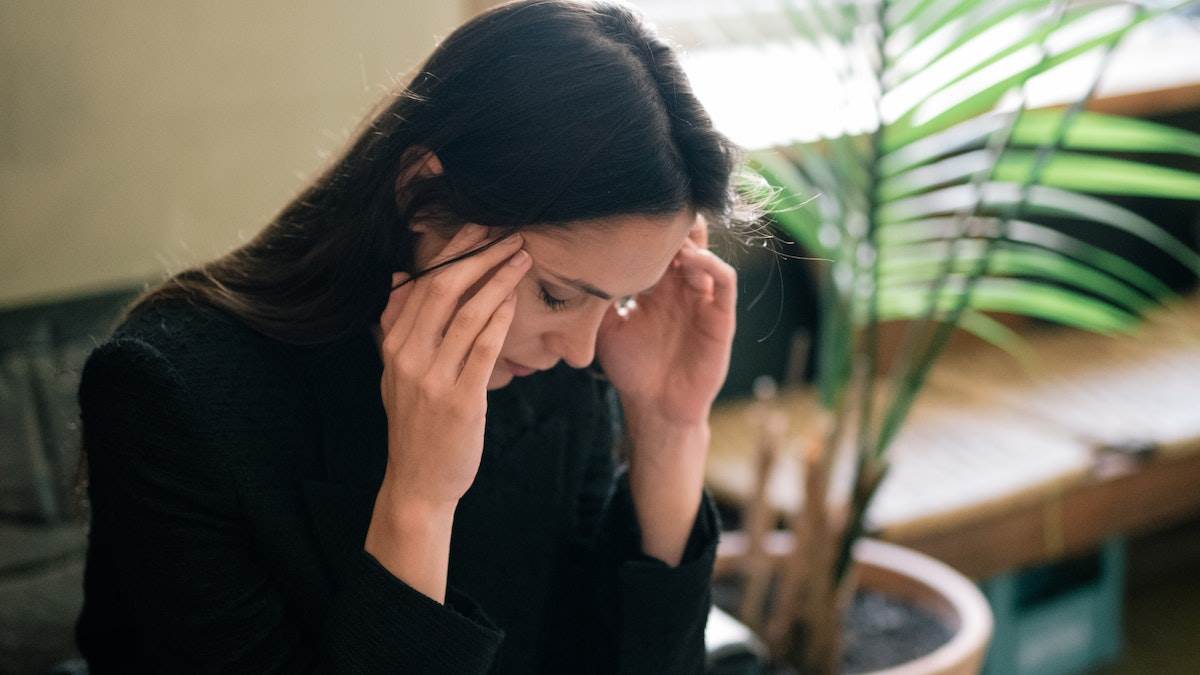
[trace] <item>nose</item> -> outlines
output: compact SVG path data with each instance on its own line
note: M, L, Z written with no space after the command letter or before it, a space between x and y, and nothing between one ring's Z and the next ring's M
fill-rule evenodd
M586 319L577 319L567 322L548 333L546 339L549 349L560 356L572 368L581 369L591 364L595 356L595 348L598 331L605 312L595 312Z

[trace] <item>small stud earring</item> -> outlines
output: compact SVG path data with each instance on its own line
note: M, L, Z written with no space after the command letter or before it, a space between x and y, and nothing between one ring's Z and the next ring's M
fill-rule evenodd
M636 300L634 296L630 296L616 301L615 306L617 315L623 319L627 319L632 311L636 310L637 306Z

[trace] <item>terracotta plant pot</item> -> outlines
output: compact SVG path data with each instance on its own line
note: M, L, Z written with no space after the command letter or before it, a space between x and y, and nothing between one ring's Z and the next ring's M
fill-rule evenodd
M926 655L882 670L873 671L873 675L975 675L980 672L993 627L991 609L983 595L971 581L942 562L911 549L864 537L856 543L854 552L860 588L912 603L929 611L943 620L954 634L949 641ZM715 573L718 577L736 574L746 547L744 532L724 532L719 547ZM791 532L775 531L770 534L765 543L766 552L776 562L787 556L794 546Z

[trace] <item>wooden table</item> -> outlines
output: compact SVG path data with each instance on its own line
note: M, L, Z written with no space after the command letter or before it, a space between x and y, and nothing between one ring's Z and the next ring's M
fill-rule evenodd
M1200 451L1189 454L1159 458L1137 467L1125 467L1105 476L1081 481L1054 493L992 513L962 519L953 527L939 531L913 532L886 538L929 554L948 563L971 578L983 579L1011 569L1053 561L1072 554L1090 552L1109 537L1152 531L1200 516Z
M1046 331L1030 339L1038 364L1029 370L994 350L964 349L946 356L936 369L924 396L892 449L893 469L870 510L869 525L873 535L932 554L973 578L985 578L1004 571L1089 551L1111 536L1153 530L1200 515L1200 300L1194 299L1148 323L1137 335L1114 338L1062 330ZM752 481L751 459L758 434L749 415L750 402L722 402L712 414L713 442L707 477L715 496L737 503L748 492ZM785 455L768 491L781 513L793 511L800 502L795 445ZM811 426L817 410L810 392L786 390L778 400L789 413L791 435L799 438ZM1104 447L1156 444L1156 452L1143 460Z

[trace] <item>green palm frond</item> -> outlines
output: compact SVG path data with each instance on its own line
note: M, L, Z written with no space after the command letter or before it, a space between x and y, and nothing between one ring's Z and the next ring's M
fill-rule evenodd
M1128 197L1200 201L1200 173L1166 166L1155 155L1200 157L1200 135L1160 124L1090 111L1083 108L1116 44L1134 28L1184 3L1148 8L1131 2L1039 0L899 0L883 3L788 0L783 4L798 41L810 43L843 86L875 91L876 131L754 151L750 164L778 193L783 208L772 214L778 225L814 255L830 260L819 265L822 320L817 340L817 381L825 405L836 408L859 377L858 450L880 459L906 416L953 328L966 330L1021 358L1029 355L1020 338L988 313L1020 314L1105 334L1131 330L1144 312L1174 297L1173 291L1153 272L1121 254L1055 228L1063 219L1129 235L1158 249L1193 273L1200 274L1200 254L1159 225L1113 200ZM1028 109L1028 81L1068 66L1091 71L1080 84L1080 97L1065 108ZM904 320L910 327L890 375L892 397L881 410L873 410L879 322Z

